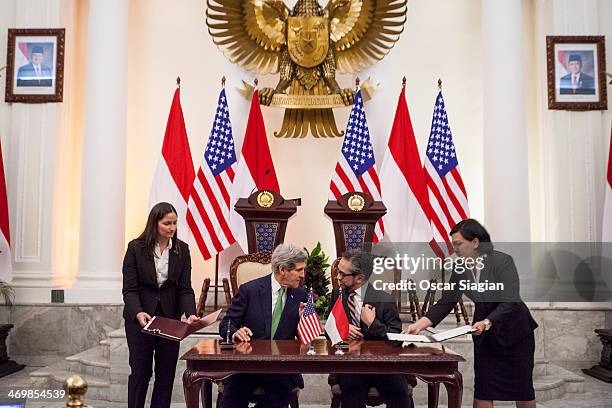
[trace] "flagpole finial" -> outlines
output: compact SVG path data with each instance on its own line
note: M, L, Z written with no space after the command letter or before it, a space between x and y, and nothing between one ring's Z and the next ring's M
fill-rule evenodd
M176 81L177 87L180 88L181 82L180 76L177 76Z
M223 88L225 87L226 79L225 75L224 77L223 75L221 79L221 84Z
M404 76L402 80L402 88L405 89L406 83L406 77Z
M358 78L357 76L355 82L357 90L359 90L360 82L359 76Z
M254 80L255 87L258 87L258 80L256 77Z
M442 88L442 80L440 79L438 79L438 89L441 90Z

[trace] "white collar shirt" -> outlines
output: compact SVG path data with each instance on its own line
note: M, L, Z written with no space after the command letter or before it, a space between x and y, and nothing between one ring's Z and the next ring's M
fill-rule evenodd
M169 254L172 247L172 240L169 240L168 245L163 252L160 251L160 247L158 243L156 243L154 251L155 256L154 256L156 275L159 288L165 283L168 277L169 258Z

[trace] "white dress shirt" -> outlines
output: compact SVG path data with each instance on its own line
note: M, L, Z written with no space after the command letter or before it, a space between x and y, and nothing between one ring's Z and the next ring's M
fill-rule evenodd
M271 276L272 301L271 304L272 316L274 312L274 308L279 294L279 290L280 290L282 286L280 284L277 280L274 273L272 273ZM286 289L282 299L282 308L284 309L285 302L286 302L287 291Z
M170 251L172 247L172 239L170 239L166 248L162 253L160 249L159 243L156 243L154 251L155 257L154 257L156 273L158 285L160 287L164 284L168 277L169 255Z

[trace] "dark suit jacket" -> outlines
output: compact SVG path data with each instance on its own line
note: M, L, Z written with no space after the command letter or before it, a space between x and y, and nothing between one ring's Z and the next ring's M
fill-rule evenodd
M272 315L272 298L271 275L267 275L243 284L239 288L238 292L233 298L224 318L219 327L219 334L226 339L228 326L231 321L230 332L230 338L240 327L247 326L253 333L252 339L270 339ZM299 321L299 302L307 302L307 292L301 288L294 289L288 288L286 292L286 300L274 339L279 340L295 339L297 335L297 325Z
M191 283L191 262L189 248L187 244L179 240L176 241L179 248L178 255L175 248L171 249L169 256L168 279L161 287L158 286L155 267L154 258L146 253L143 241L133 240L128 245L123 264L123 297L125 305L123 313L123 318L134 321L138 313L143 311L152 316L156 310L158 302L161 304L162 316L179 320L183 312L186 316L195 315L195 298Z
M581 72L580 75L575 94L595 94L595 85L594 78L588 75ZM574 92L572 85L572 77L571 73L564 76L560 79L560 94L573 94Z
M19 67L17 78L17 86L52 86L52 72L51 68L45 65L41 65L41 76L37 77L34 67L32 63Z
M480 343L487 335L495 335L498 342L505 347L511 346L531 334L538 326L520 297L519 290L519 280L517 271L511 256L498 251L494 251L484 259L484 267L480 274L479 282L504 283L504 291L480 293L476 291L462 291L459 284L460 280L473 281L470 271L459 275L453 272L449 283L455 283L454 290L450 291L444 291L442 297L426 314L435 326L448 315L463 294L475 302L474 323L488 318L492 323L492 329L479 336L473 336L474 343Z
M219 327L219 333L222 338L226 339L228 326L230 327L230 340L236 330L244 326L248 327L253 332L252 339L259 339L270 340L271 334L272 310L272 297L271 274L245 283L240 286L237 294L232 298L232 302L225 315ZM276 340L294 340L297 336L297 327L299 320L299 302L307 302L307 292L301 288L287 288L285 304L281 316L274 338ZM304 388L303 377L298 374L289 374L291 380L295 387Z
M369 328L360 320L361 331L364 335L364 340L386 340L386 333L400 333L402 329L402 323L400 319L396 304L396 299L384 291L376 290L370 283L367 288L363 301L364 305L368 304L374 306L376 310L375 315L375 319ZM334 289L325 315L328 316L337 300L339 293L339 289ZM348 319L350 319L348 305L348 294L344 291L342 298L343 305Z

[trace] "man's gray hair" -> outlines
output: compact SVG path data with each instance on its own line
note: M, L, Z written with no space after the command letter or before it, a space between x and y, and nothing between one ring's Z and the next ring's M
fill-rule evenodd
M307 259L307 254L305 250L293 244L281 244L277 246L272 254L271 260L272 272L277 273L281 267L287 270L290 270L295 268L296 263L303 262Z

